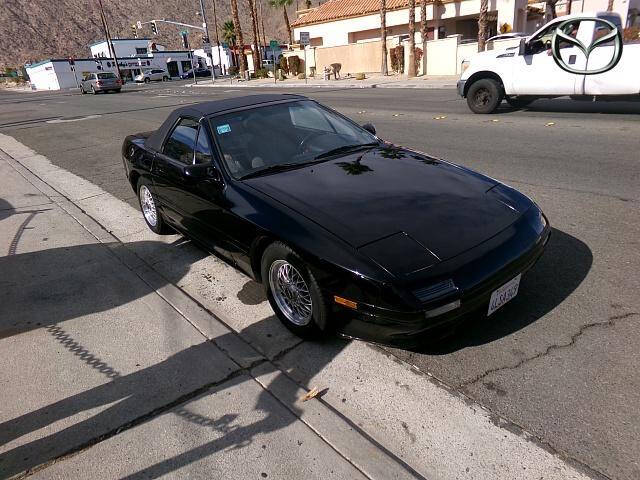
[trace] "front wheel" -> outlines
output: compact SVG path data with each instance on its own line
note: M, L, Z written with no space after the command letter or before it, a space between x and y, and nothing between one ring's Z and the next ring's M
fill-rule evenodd
M169 78L167 76L163 76L162 81L164 82L169 81Z
M261 263L261 273L267 296L271 306L282 323L295 334L304 338L311 338L318 337L326 328L328 314L326 304L319 287L312 273L298 254L283 243L275 242L265 249Z
M489 114L495 111L502 100L503 96L502 86L495 80L490 78L485 78L476 81L470 86L467 95L467 103L472 112L480 114Z
M144 80L145 85L146 84L150 83L150 78L146 77Z
M144 220L150 229L155 233L161 235L168 234L172 232L171 228L166 224L162 215L157 206L158 205L156 196L152 192L150 183L146 180L141 178L138 183L138 197Z

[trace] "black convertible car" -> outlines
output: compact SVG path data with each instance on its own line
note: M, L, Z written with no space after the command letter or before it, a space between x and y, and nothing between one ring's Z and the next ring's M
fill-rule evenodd
M538 206L520 192L472 170L379 140L372 125L361 126L321 104L300 95L254 95L203 103L176 109L157 131L128 136L121 147L127 178L138 196L146 224L158 234L176 229L228 260L265 286L269 302L282 322L297 334L305 336L331 329L348 336L397 345L417 344L439 332L446 331L468 314L490 315L517 294L521 275L537 261L549 239L550 225Z

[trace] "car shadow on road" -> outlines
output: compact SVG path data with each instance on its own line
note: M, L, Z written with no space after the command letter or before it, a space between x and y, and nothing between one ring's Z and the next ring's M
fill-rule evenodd
M612 114L627 114L636 115L640 114L640 101L601 101L575 100L568 98L559 98L557 99L542 99L536 100L525 107L518 108L512 107L505 102L496 110L495 114L505 114L520 111L559 113L589 113Z
M465 348L489 343L523 329L555 308L574 292L586 277L590 270L593 262L593 255L588 245L575 237L553 227L550 240L545 251L536 264L523 276L517 297L490 317L486 317L484 311L469 316L467 320L458 326L453 334L441 340L432 342L412 351L432 355L446 355Z
M174 244L158 242L133 242L127 246L119 244L86 244L19 253L21 249L0 253L0 304L0 340L13 345L22 341L33 341L33 337L17 336L40 328L46 335L37 337L39 342L50 340L53 350L68 358L59 362L60 368L72 361L79 362L82 374L64 387L78 393L54 401L49 379L40 378L34 373L27 381L42 385L41 396L24 403L37 406L29 408L12 405L12 410L21 412L12 418L2 414L0 424L0 478L12 477L93 445L165 415L176 416L183 421L208 430L207 434L193 437L206 440L188 445L178 454L171 453L153 465L141 465L141 470L126 478L158 478L221 451L244 448L265 435L286 428L297 420L299 409L291 379L295 377L297 367L291 364L287 374L277 369L257 352L250 354L248 364L234 363L227 354L230 345L243 344L242 352L253 350L242 340L256 338L275 328L273 315L255 322L238 332L229 332L170 354L157 363L122 373L115 364L123 364L116 352L93 353L77 322L109 322L109 316L95 316L154 294L154 289L131 274L132 270L113 257L123 258L122 249L141 251L187 248L187 252L173 252L173 266L165 282L175 284L187 273L191 263L208 254L181 241ZM192 409L192 404L226 389L230 391L242 387L241 392L254 392L249 401L257 415L243 414L235 404L204 412L201 405ZM257 385L250 375L251 368L262 367L273 370L265 389ZM319 371L348 344L339 341L328 354L316 360L313 366ZM7 201L0 202L0 220L15 214L25 216L25 212L15 212ZM1 401L6 402L14 395L5 391ZM27 359L15 359L16 364L28 364ZM151 448L156 440L149 438L146 447ZM50 363L56 360L44 357L38 360ZM96 372L103 382L96 385ZM248 424L246 418L259 418ZM128 332L113 332L115 337ZM277 400L272 392L281 392Z

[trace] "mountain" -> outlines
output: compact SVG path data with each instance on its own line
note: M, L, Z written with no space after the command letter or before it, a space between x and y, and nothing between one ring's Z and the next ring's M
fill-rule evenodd
M104 38L97 0L0 0L0 68L14 67L48 58L85 58L90 55L88 45ZM165 19L195 25L201 25L199 0L102 0L112 38L132 38L131 25L140 20ZM267 0L257 0L259 9L261 3L267 44L271 38L286 42L288 37L284 23L282 10L270 7ZM152 37L158 43L166 45L168 49L182 49L179 32L185 28L159 23L157 36L153 36L149 25L138 31L138 37ZM250 43L253 38L248 0L237 0L245 43ZM222 42L222 23L232 18L230 0L215 0L220 39ZM213 0L204 0L211 39L215 43L213 9ZM192 47L201 46L201 33L196 30L190 30L189 40ZM291 21L295 18L295 0L288 10Z

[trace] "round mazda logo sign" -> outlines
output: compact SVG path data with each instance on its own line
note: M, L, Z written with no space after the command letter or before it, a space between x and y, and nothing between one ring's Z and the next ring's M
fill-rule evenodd
M584 75L591 75L603 73L612 69L617 65L621 58L623 47L623 41L621 32L613 23L605 19L595 17L585 18L581 17L567 20L561 23L556 29L551 40L551 51L555 62L561 69L570 73ZM595 29L599 24L607 26L610 32L603 36L592 41L590 45L586 46L579 40L567 32L573 31L577 32L577 28L580 22L586 22L591 21L595 22ZM603 67L591 70L588 69L589 57L593 50L598 46L608 43L612 40L614 44L613 54L608 64ZM561 55L560 42L562 41L576 47L584 53L586 61L584 70L573 68L566 64Z

